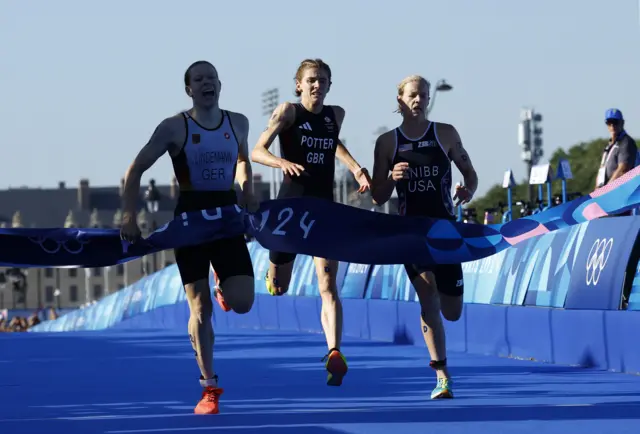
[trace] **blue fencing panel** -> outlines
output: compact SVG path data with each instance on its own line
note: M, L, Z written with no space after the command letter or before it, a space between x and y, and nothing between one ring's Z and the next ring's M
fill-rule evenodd
M294 296L319 296L315 266L312 257L305 255L297 255L295 260L291 279L287 295ZM249 243L249 249L253 264L256 283L256 293L267 294L265 281L265 277L269 267L269 251L265 249L255 242ZM341 288L346 277L349 264L342 262L338 264L336 279L337 288Z
M317 279L314 262L312 257L304 255L297 255L294 264L292 276L287 295L294 296L319 296L319 292L317 288Z
M111 323L111 320L115 311L118 293L114 293L109 295L101 300L98 304L102 308L97 311L98 316L93 323L93 330L99 330L107 328L113 325L115 323Z
M345 298L342 294L342 290L347 273L350 264L345 262L339 262L338 267L336 278L336 285L341 296L341 298ZM363 288L363 293L364 291L364 286Z
M514 304L544 307L553 307L560 308L565 307L566 298L570 287L571 276L576 265L576 256L589 223L585 223L533 238L521 246L517 245L516 249L520 248L521 256L513 259L519 270L519 285Z
M579 249L573 261L575 265L572 272L570 288L567 297L565 308L576 309L618 310L620 305L624 281L631 253L637 241L640 228L640 219L632 216L600 219L589 222L587 229L580 241Z
M265 277L269 268L269 251L263 248L255 242L251 242L249 249L253 264L255 279L255 290L257 294L268 294L265 282Z
M640 261L637 262L635 277L633 281L629 299L628 310L640 310Z
M513 261L513 255L508 255L513 249L513 247L481 260L464 263L462 265L464 280L464 303L488 304L492 303L494 293L499 284L505 285L505 276L502 272L502 266L506 257Z
M417 296L413 287L407 276L404 265L397 264L391 265L377 265L373 266L366 288L365 299L371 299L384 300L407 301L417 302Z
M184 290L180 276L176 265L174 264L156 273L158 276L153 290L147 293L148 296L151 300L150 305L144 310L147 311L160 307L177 303L180 299L181 294L183 294Z
M344 278L341 285L339 285L341 298L350 299L360 299L364 298L365 292L370 274L373 267L367 264L363 264L349 263Z
M138 315L138 314L143 313L143 309L142 309L145 296L146 296L148 287L147 284L149 280L148 278L144 278L135 283L131 286L131 290L129 291L129 295L126 299L126 303L124 308L123 319L128 319Z
M563 307L568 288L571 266L567 261L575 247L573 243L582 226L575 226L532 238L490 257L464 265L465 277L465 302L477 303L515 305L529 305L551 307Z
M629 256L637 238L640 227L640 220L628 217L596 220L556 231L529 239L490 257L463 264L465 283L465 303L520 305L574 309L617 309ZM599 256L589 259L589 255L600 255L604 251L608 259L603 267ZM591 260L591 269L587 276L587 262Z

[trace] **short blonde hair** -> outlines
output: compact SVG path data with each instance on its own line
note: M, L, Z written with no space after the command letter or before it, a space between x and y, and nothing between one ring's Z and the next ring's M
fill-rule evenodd
M427 87L427 95L430 91L430 82L422 76L418 75L410 75L402 80L397 86L398 96L402 96L404 92L406 85L413 82L418 82L423 85ZM401 112L399 103L395 111L397 113Z

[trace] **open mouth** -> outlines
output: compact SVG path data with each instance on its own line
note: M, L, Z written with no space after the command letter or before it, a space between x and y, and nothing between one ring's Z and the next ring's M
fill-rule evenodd
M215 96L215 91L213 90L206 90L202 92L205 97L211 97Z

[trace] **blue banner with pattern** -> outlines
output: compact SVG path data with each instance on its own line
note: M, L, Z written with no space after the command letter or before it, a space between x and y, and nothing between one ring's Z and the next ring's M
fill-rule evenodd
M570 280L570 288L566 298L565 306L575 309L585 309L618 310L622 301L623 286L627 277L626 272L629 267L632 251L638 247L638 236L640 232L640 217L631 216L612 219L603 219L590 222L585 231L583 236L579 241L580 245L576 253Z
M488 257L531 238L632 208L640 205L640 166L606 186L588 195L538 214L498 225L465 224L453 221L382 214L313 198L280 199L264 202L256 213L246 213L238 205L182 214L155 231L147 238L132 244L121 242L118 229L48 229L0 228L0 266L37 267L70 266L101 267L123 262L158 251L249 233L265 248L285 252L327 258L349 263L374 264L394 264L413 263L426 264L467 262ZM307 292L310 280L295 281L296 291ZM300 264L302 272L306 272L308 265ZM132 312L139 308L132 306Z
M491 257L463 264L465 283L464 302L516 305L522 305L578 309L596 309L605 310L618 309L625 276L625 272L631 252L637 243L640 226L640 220L636 217L618 217L614 219L595 220L528 240Z
M633 250L639 248L640 219L636 217L616 217L585 223L527 240L488 258L463 264L465 287L464 299L466 303L520 305L574 309L617 310L622 293L626 273ZM43 322L30 331L98 330L107 328L121 321L157 308L186 301L177 267L172 265L85 308L72 311L56 320ZM417 297L402 265L373 265L342 262L340 266L339 290L342 298L391 300L417 302ZM318 297L314 265L311 257L298 255L288 297ZM268 266L268 251L256 243L250 243L249 247L256 272L256 292L265 294L264 275ZM640 310L640 263L633 280L629 304L629 310Z

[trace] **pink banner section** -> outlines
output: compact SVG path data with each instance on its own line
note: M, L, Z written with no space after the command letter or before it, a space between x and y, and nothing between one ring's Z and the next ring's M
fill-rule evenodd
M509 244L514 245L520 242L533 237L544 234L550 232L547 228L540 223L537 227L523 234L519 235L515 237L503 237Z
M624 175L610 183L590 193L591 198L595 198L601 196L607 193L621 185L640 175L640 166L638 166L628 172Z

